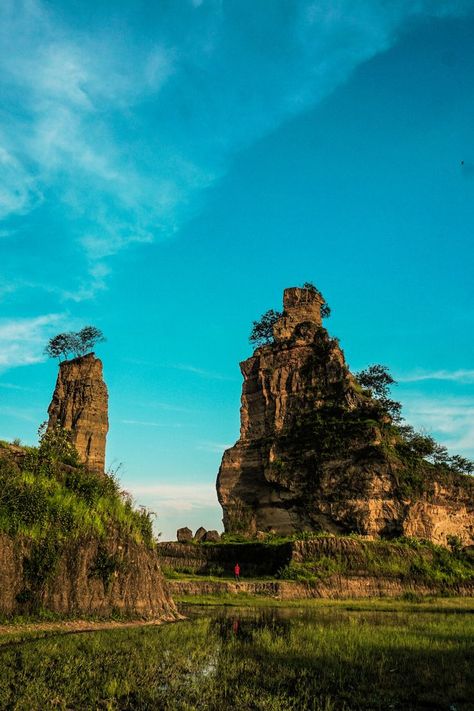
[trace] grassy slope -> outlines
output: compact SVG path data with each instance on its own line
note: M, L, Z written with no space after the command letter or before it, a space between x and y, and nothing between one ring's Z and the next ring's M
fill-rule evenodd
M99 543L96 558L90 572L91 576L101 578L106 586L119 565L115 555L109 553L105 544L110 537L129 538L150 548L155 546L150 517L146 511L134 509L130 498L120 490L118 482L111 476L100 476L88 471L78 463L77 453L67 443L65 447L45 436L38 448L20 448L0 442L0 533L20 542L26 543L28 552L23 564L23 587L16 599L26 614L40 615L41 611L41 595L47 583L54 578L60 560L68 545L76 541L81 543L96 539Z
M111 476L100 477L78 464L75 454L58 457L50 451L42 452L41 448L13 449L6 443L0 441L0 532L12 536L24 536L36 542L53 541L59 545L68 540L89 536L105 537L112 527L140 542L153 545L151 522L146 512L135 510L129 497L121 492L118 482Z

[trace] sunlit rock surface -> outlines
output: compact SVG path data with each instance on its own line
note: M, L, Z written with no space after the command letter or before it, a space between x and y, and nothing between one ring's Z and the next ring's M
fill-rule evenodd
M449 536L457 536L466 544L472 543L474 532L473 478L438 468L426 462L414 469L401 455L387 417L351 375L338 342L321 325L321 296L307 289L291 288L284 291L284 313L274 327L274 342L257 348L252 356L240 364L243 378L240 440L224 453L217 481L217 491L226 531L251 535L272 530L284 535L306 530L322 530L335 533L355 532L374 537L414 536L445 544Z

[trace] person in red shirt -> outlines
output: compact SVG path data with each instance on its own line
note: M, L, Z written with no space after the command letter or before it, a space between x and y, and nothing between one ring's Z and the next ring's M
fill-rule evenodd
M239 581L240 579L240 567L238 563L236 563L234 569L234 574L236 581Z

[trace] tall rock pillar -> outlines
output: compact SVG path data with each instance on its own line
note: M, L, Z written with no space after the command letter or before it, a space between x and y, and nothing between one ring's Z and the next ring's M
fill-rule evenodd
M58 377L52 400L48 410L49 418L48 429L58 425L71 432L73 442L83 463L91 470L100 474L104 474L106 439L108 428L108 393L103 377L102 362L92 353L68 361L64 361L60 364Z

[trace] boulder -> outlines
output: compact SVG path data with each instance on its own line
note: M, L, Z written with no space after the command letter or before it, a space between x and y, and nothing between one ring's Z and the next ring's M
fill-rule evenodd
M203 541L205 537L207 532L205 528L203 527L199 527L194 535L194 541L199 542Z
M187 527L182 527L177 530L177 541L180 543L187 543L192 541L193 539L192 530Z
M203 542L210 542L214 543L220 541L220 535L218 531L216 530L210 530L205 533L205 534L203 538Z

